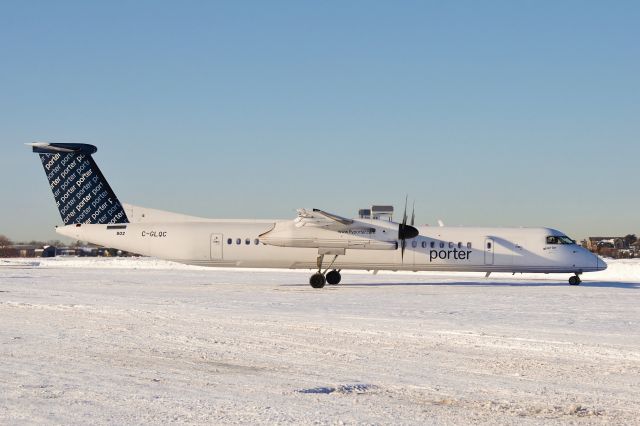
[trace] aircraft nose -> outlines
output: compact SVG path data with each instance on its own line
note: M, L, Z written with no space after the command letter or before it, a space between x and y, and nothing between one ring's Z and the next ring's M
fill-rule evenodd
M602 270L606 270L608 266L599 256L595 256L597 257L597 270L602 271Z

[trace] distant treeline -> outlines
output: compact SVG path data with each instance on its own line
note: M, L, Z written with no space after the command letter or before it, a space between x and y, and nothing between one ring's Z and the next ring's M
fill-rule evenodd
M25 246L42 247L46 246L63 247L74 247L87 246L87 244L84 244L79 241L75 241L71 243L66 243L59 240L48 240L46 241L42 240L20 241L14 241L4 235L0 234L0 248L10 247L15 246Z
M49 246L55 255L57 249L62 248L75 249L97 246L84 244L78 240L71 243L65 243L59 240L53 240L43 241L39 240L23 241L13 241L4 235L0 235L0 257L25 257L44 256L46 257L51 255L49 251L43 249Z
M104 256L108 257L119 256L129 256L136 255L131 253L117 249L98 246L94 244L89 244L78 241L69 244L58 240L39 241L37 240L18 242L14 242L5 236L0 234L0 258L25 257L40 257L73 256L87 257Z

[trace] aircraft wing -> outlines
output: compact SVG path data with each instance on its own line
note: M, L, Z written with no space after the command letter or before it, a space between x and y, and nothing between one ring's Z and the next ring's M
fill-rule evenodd
M306 210L308 209L297 209L298 216L294 221L296 228L308 226L313 227L319 227L336 231L347 230L354 222L353 220L318 209Z
M344 250L349 249L396 250L398 246L394 232L387 233L382 229L378 233L376 228L370 224L347 218L318 209L297 209L298 216L292 221L285 221L277 222L272 229L260 235L259 239L263 244L285 247L311 248Z

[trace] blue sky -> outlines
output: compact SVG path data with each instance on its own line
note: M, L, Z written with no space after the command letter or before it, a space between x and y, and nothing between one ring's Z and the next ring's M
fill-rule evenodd
M434 223L441 217L448 225L553 226L579 238L589 235L640 233L639 166L640 156L640 2L540 1L439 2L301 1L70 2L16 1L0 3L0 182L3 202L0 211L0 232L15 239L56 238L53 227L61 222L38 159L21 144L36 141L92 143L100 148L95 158L123 202L210 217L294 217L296 207L317 207L348 216L373 203L393 203L399 209L406 194L415 199L418 223Z

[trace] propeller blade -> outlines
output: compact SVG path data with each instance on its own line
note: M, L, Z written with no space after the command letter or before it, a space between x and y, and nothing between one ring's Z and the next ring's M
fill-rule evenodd
M408 193L405 198L405 203L402 222L398 228L398 237L401 243L401 258L402 264L404 259L404 254L406 246L407 228L407 215Z
M405 203L403 215L403 219L402 223L403 227L406 225L407 217L407 211L408 195L406 195L405 199Z
M403 240L410 239L415 237L419 235L419 231L413 226L415 219L415 209L412 215L412 224L408 226L407 221L408 217L406 213L406 202L405 205L405 211L403 215L403 219L402 223L398 225L398 239L402 241Z
M413 226L414 226L415 220L415 200L413 203L412 209L412 213L410 225Z

